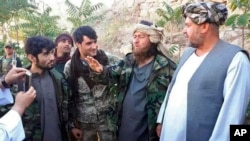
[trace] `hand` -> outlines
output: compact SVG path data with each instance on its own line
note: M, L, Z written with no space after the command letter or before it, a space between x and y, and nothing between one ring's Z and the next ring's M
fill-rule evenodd
M80 129L76 128L72 128L71 130L71 134L72 133L74 138L78 140L81 140L82 138L82 131Z
M103 67L97 60L90 56L87 56L85 59L89 65L90 68L94 71L100 73L103 71Z
M9 85L19 80L20 79L24 78L25 73L27 70L23 68L19 68L15 67L13 68L6 74L5 78L5 82Z
M23 91L17 93L15 100L14 107L13 105L12 110L14 110L20 114L21 117L27 107L32 103L36 96L36 89L35 91L33 87L30 87L28 91L27 92L23 92Z
M159 138L161 134L162 124L158 124L156 128L157 135Z

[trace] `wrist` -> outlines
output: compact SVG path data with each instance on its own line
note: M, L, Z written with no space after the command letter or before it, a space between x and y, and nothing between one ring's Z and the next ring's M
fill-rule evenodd
M14 105L12 108L12 110L16 111L20 116L22 116L25 110L26 109L22 108L19 106Z
M4 74L1 78L1 82L2 86L6 88L10 88L9 84L8 83L5 78L5 76Z

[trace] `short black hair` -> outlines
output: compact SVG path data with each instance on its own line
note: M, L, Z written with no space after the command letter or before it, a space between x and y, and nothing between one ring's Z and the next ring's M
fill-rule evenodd
M94 29L92 27L88 26L81 26L79 27L75 30L73 34L73 38L76 43L82 43L83 39L83 36L86 36L91 39L97 40L97 38L98 38L96 33Z
M55 40L55 46L58 46L58 44L61 40L65 39L70 41L71 43L72 48L74 46L73 43L74 43L72 38L70 34L66 33L61 33L63 34L58 35Z
M42 53L43 49L47 49L45 50L50 51L55 48L55 45L53 41L45 37L41 36L32 36L34 37L30 37L26 39L24 47L24 50L27 55L30 54L31 54L36 57L37 57L38 54Z

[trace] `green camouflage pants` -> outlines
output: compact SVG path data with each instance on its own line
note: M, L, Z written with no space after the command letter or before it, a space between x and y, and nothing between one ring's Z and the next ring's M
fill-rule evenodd
M83 133L83 140L81 141L116 141L115 134L112 132L108 130L106 125L95 124L91 123L80 123L81 129Z

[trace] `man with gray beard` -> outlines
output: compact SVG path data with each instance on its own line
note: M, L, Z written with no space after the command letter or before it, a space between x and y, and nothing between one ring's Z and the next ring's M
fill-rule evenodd
M166 97L161 107L157 121L159 124L157 130L157 132L160 137L160 141L229 141L230 134L230 125L237 124L242 124L244 120L247 106L249 101L250 91L250 67L248 55L246 51L239 47L226 42L220 39L219 34L219 27L224 24L227 17L228 11L224 4L213 2L197 2L183 6L183 16L185 19L185 26L182 32L186 35L189 45L189 46L182 55L167 92L168 97Z

